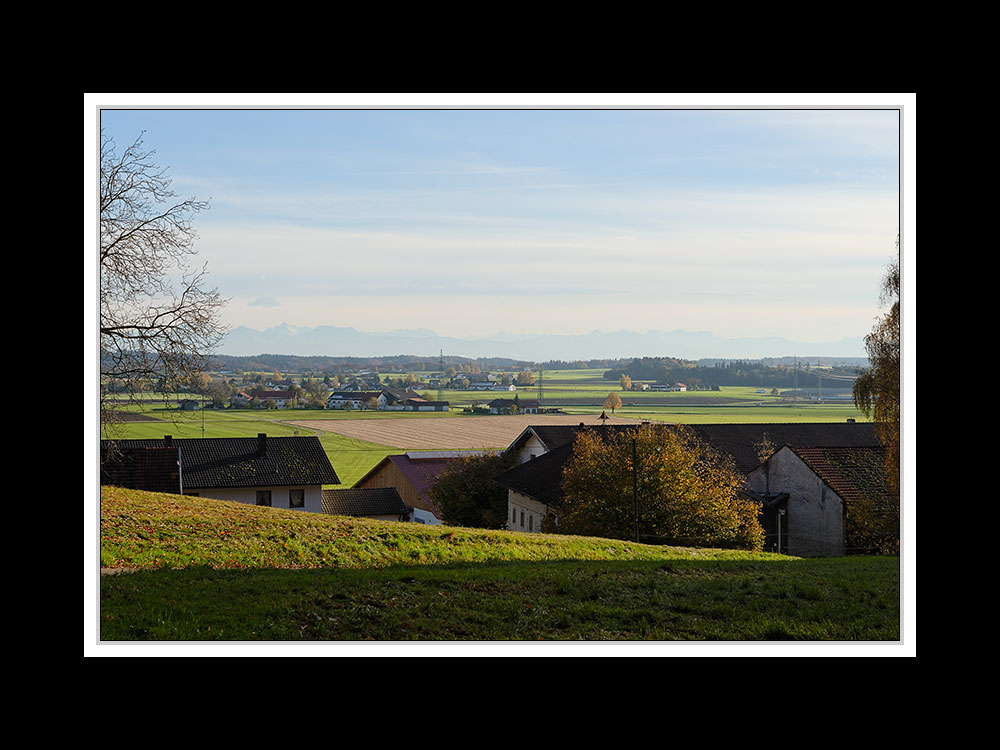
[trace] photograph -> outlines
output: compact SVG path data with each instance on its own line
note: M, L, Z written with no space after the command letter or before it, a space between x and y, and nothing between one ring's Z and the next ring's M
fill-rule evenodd
M174 94L84 93L85 657L155 656L658 657L685 656L915 656L915 94Z

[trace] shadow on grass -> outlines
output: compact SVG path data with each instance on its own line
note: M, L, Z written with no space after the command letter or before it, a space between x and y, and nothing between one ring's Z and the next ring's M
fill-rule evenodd
M899 641L899 567L897 558L834 558L817 560L601 562L583 561L468 563L363 569L217 569L202 567L142 571L101 578L100 630L103 641L521 641L525 640L770 641Z

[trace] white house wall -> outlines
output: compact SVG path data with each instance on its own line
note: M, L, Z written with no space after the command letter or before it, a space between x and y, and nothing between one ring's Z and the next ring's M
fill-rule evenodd
M536 532L541 532L541 523L548 510L548 506L513 490L508 491L508 529L513 531Z
M271 490L271 507L276 508L318 513L322 513L322 486L281 487L267 487L219 489L184 488L185 494L196 495L206 498L233 501L256 506L257 498L257 490ZM290 490L304 490L304 507L291 509L289 505L290 497Z
M763 465L747 475L747 486L756 493L788 493L787 510L788 555L810 557L819 556L838 556L844 554L844 501L824 482L787 446L777 452Z

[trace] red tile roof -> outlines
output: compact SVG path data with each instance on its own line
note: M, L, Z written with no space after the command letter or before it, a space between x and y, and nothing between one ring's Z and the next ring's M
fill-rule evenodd
M818 447L800 448L789 446L813 471L822 480L848 504L866 497L876 502L887 498L890 494L885 467L885 450L880 446Z

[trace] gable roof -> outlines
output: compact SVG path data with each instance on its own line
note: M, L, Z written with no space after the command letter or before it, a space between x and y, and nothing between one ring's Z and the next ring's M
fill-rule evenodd
M847 503L860 500L866 497L877 503L891 496L885 468L885 449L881 446L828 446L799 448L787 446L824 482Z
M377 399L383 395L383 391L360 391L338 390L330 393L328 399L329 400L343 399L344 400L362 400L367 401L373 398Z
M573 453L573 443L566 443L533 459L522 463L498 475L493 480L501 485L547 505L558 505L563 497L561 486L563 470Z
M401 516L410 512L409 508L404 504L396 488L349 488L322 490L322 512L337 515L355 516L394 515Z
M250 394L252 398L263 399L290 399L292 395L291 391L279 390L253 390Z
M739 471L747 474L760 464L756 447L765 437L778 447L785 444L806 448L823 444L829 452L844 449L839 455L847 456L849 449L867 450L881 448L872 423L845 423L726 424L687 425L696 435L718 450L733 457ZM534 459L518 465L495 478L501 485L549 505L557 505L562 495L560 484L564 467L572 454L572 446L581 429L608 434L635 429L639 425L585 425L537 425L526 428L507 450L517 449L534 435L548 451ZM673 425L655 423L669 429Z
M440 517L435 504L431 501L430 492L442 472L454 461L465 456L482 454L482 451L427 451L425 452L409 452L399 455L388 455L354 484L354 488L362 488L362 484L388 464L395 466L407 482L411 485L418 495L436 515Z
M516 402L511 398L496 398L488 402L488 406L500 408L507 407L512 407L516 404L520 406L520 408L537 408L540 402L536 399L522 399L518 398Z
M255 438L194 438L174 439L167 435L164 439L123 440L114 442L124 456L133 456L142 449L170 447L176 451L180 470L180 488L184 490L268 486L287 486L341 483L317 437L270 437L262 433ZM110 448L110 441L102 441L102 457L106 448Z
M715 448L733 457L740 472L748 473L760 465L757 446L767 439L776 449L784 445L799 447L826 446L855 447L881 445L872 422L838 422L834 423L775 423L753 424L693 424L687 425L694 433Z
M131 489L177 494L181 492L179 456L177 447L158 446L129 448L118 445L113 449L102 441L101 453L100 484Z
M522 446L533 436L537 438L548 451L573 443L580 430L604 430L612 432L627 430L633 430L639 427L641 423L608 425L586 425L582 421L577 425L531 425L525 428L506 450L509 451L518 449Z
M407 399L417 399L421 398L420 394L409 388L398 388L382 387L380 392L386 394L387 400L394 401L403 401Z

